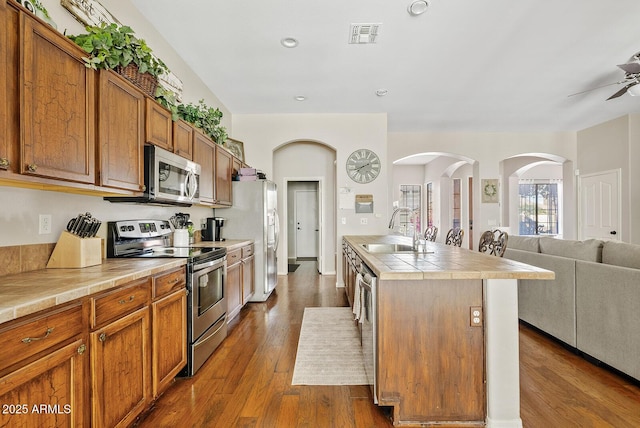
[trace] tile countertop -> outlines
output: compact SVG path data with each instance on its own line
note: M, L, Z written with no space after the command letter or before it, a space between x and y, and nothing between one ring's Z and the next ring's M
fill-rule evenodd
M103 259L102 264L83 268L69 269L43 269L0 277L0 323L5 322L82 297L97 293L124 284L133 280L185 265L187 261L183 258L119 258L115 259ZM219 242L215 241L210 242L204 241L196 243L195 247L223 247L232 250L253 243L251 240L227 240Z
M122 258L118 259L103 259L102 264L83 268L43 269L0 277L0 323L5 322L82 297L106 290L124 284L133 280L175 268L186 264L186 259L168 258Z
M427 242L427 253L394 253L388 254L368 252L361 244L387 243L392 244L411 244L411 238L394 235L351 235L343 237L351 246L365 263L376 275L379 279L394 280L453 279L551 279L555 278L555 272L511 260L489 255L480 252L433 242Z

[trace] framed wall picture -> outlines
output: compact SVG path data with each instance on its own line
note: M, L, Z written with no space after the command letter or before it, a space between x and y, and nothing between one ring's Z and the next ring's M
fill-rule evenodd
M498 185L499 185L498 179L482 179L481 181L482 203L498 203L499 201Z
M245 161L244 146L243 142L229 138L225 141L223 146L231 152L235 157L239 159L243 162Z

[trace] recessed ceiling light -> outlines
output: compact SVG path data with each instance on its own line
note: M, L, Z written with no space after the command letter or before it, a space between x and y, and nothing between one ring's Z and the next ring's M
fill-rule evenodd
M409 4L407 9L409 14L413 16L417 16L423 14L427 10L429 6L429 2L426 0L414 0Z
M298 43L297 39L290 37L285 38L281 39L281 45L287 48L293 48L297 47Z
M379 89L375 92L378 97L382 97L387 95L388 94L388 90L386 89Z
M300 96L296 96L293 98L297 101L305 101L306 99L306 97L304 96L298 95Z

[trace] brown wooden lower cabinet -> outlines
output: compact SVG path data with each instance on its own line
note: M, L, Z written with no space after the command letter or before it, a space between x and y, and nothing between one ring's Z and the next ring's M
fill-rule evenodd
M186 292L184 288L159 299L152 304L152 355L153 397L157 398L171 383L180 370L186 365L187 359L187 333Z
M88 342L86 335L86 327L82 328L82 320L86 321L83 305L79 302L20 319L0 326L0 350L3 354L0 363L0 426L21 427L90 427L88 407L89 398L87 385L89 362Z
M254 244L252 243L242 247L233 249L227 253L226 297L227 301L227 317L228 323L237 316L242 308L248 301L255 291L255 267Z
M91 333L90 342L91 347L92 397L92 427L117 427L130 425L151 402L151 357L150 334L150 313L148 307L144 307Z
M186 363L186 269L182 267L130 282L119 287L8 322L0 325L0 407L0 426L49 427L118 427L131 425L169 385Z

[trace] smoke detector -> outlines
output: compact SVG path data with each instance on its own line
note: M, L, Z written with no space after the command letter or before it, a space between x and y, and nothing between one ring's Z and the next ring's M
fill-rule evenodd
M376 43L377 38L380 26L383 25L380 23L352 23L350 27L350 33L349 44L371 44Z

